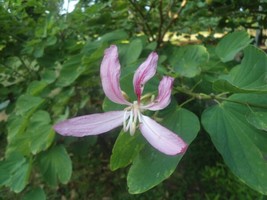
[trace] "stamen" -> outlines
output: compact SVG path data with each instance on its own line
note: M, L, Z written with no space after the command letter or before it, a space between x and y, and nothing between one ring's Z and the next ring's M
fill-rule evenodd
M130 135L133 136L136 130L136 124L133 122L132 121L130 128Z
M127 117L128 112L129 111L125 110L123 118L123 129L125 133L127 131L126 126L126 122L129 117L128 115Z
M130 127L132 122L133 122L133 113L134 115L133 110L131 110L130 113L130 117L128 122L126 128L125 132L129 130Z
M140 105L139 105L138 101L134 101L132 105L126 108L125 109L124 115L123 118L123 128L124 132L127 132L129 130L131 136L133 136L136 130L137 124L139 120L140 124L142 121L142 117L140 109Z

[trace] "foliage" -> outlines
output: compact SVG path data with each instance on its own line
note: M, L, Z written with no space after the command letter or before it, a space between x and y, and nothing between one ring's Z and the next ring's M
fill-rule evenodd
M89 179L83 180L90 170L90 179L94 173L106 180L98 183L103 185L111 175L110 171L102 168L109 166L107 160L110 156L110 170L118 170L116 182L127 181L128 191L132 194L139 194L140 199L148 197L155 190L160 197L168 198L167 188L174 188L172 198L198 198L185 192L194 172L202 177L201 188L207 183L214 184L212 178L221 180L221 187L225 186L227 180L240 189L240 197L245 198L244 187L238 180L242 182L263 195L267 194L266 130L267 102L267 60L265 52L252 45L251 36L243 29L251 26L262 27L267 15L258 10L259 6L266 8L266 1L253 2L247 1L200 1L104 1L80 1L72 13L61 13L62 0L46 1L0 1L0 25L2 29L0 37L0 78L1 82L0 99L1 156L0 167L0 186L5 187L14 192L23 199L52 199L57 197L49 196L58 188L79 192L80 198L92 184ZM185 155L167 156L153 150L137 132L133 137L119 129L99 137L75 138L58 136L51 127L57 122L78 115L119 109L120 105L115 105L104 97L100 84L99 67L104 51L111 44L118 45L122 69L122 90L133 91L131 82L134 71L151 51L157 51L160 56L157 75L146 87L147 92L156 94L158 82L164 74L175 78L171 104L164 110L156 113L152 117L181 136L190 146ZM198 39L194 44L178 45L182 41L176 41L177 35L180 40L200 31L210 31L210 36L197 35ZM223 160L215 153L217 159L211 166L208 159L203 159L210 149L214 150L212 144L221 155ZM230 27L236 30L218 41L214 37L214 33L228 31ZM211 190L197 197L210 199L219 198L224 194L213 194ZM198 149L207 138L207 133L213 142L203 148ZM193 163L199 159L203 169L199 173ZM238 195L230 186L227 190L227 197ZM258 193L251 191L249 198L261 197ZM101 195L104 187L99 186L97 193ZM124 192L125 198L133 198ZM223 161L236 177L229 172ZM124 190L127 186L117 185ZM129 97L133 99L135 95L130 93ZM257 24L253 23L255 19L259 20ZM169 182L162 182L170 177ZM117 196L110 191L109 195Z

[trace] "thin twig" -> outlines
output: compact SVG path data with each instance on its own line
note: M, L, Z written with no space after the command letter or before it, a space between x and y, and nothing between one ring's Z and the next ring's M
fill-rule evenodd
M138 6L137 3L136 3L131 0L128 1L131 3L131 4L135 9L138 14L139 12L139 14L141 17L143 21L144 27L146 27L147 30L149 34L149 36L153 38L154 40L154 36L152 31L148 23L147 22L146 18Z
M166 27L162 35L161 34L160 43L162 42L164 37L170 28L173 24L174 23L176 22L180 14L185 6L186 6L187 0L183 0L178 10L177 9L176 15L174 15L172 19L171 19L169 23ZM159 43L158 45L160 45Z
M162 32L162 28L164 23L163 14L162 4L162 0L160 0L159 3L158 11L160 16L160 21L158 29L158 33L157 46L159 46L161 42L161 39L162 35L161 37Z

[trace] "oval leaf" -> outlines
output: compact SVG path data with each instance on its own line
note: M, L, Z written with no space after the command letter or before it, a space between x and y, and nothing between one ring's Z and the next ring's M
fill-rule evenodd
M209 134L216 148L222 155L226 164L229 166L233 173L249 186L261 193L267 194L267 141L267 134L248 123L246 118L246 114L251 111L248 106L238 104L229 102L224 102L221 104L210 108L205 111L202 116L202 123L204 127ZM267 95L258 95L252 94L248 95L240 94L231 96L228 100L241 101L247 101L256 104L267 104Z
M127 181L130 193L135 194L141 193L146 191L150 189L169 177L173 173L177 166L179 162L183 156L182 154L175 156L168 156L159 152L152 147L148 144L140 153L134 160L128 174ZM198 119L194 114L189 111L185 109L179 108L175 109L175 107L170 106L170 108L164 112L162 124L169 129L177 133L189 144L193 141L197 134L200 128L200 125Z
M53 186L57 186L59 180L62 184L66 184L70 179L72 171L72 165L71 160L69 156L64 147L60 145L61 146L55 146L47 151L41 153L39 158L38 159L38 164L39 168L44 180L50 185Z
M250 44L252 40L251 41L250 37L246 31L238 31L236 32L230 33L225 36L218 44L215 50L217 55L219 56L222 61L222 62L226 62L234 59L234 58L239 51L243 49Z
M262 51L251 45L247 47L244 51L244 57L240 65L234 68L230 71L229 75L222 77L217 81L214 82L213 87L216 90L220 91L224 91L244 93L249 93L247 92L256 93L267 92L267 58L266 54Z
M201 65L202 65L208 61L209 57L209 56L208 52L204 46L200 45L193 45L189 46L186 46L178 48L171 57L170 62L172 66L177 73L182 76L188 77L190 78L200 74L201 70Z

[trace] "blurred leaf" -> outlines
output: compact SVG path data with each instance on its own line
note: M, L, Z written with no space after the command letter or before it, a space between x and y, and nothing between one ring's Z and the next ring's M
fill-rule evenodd
M170 63L173 68L177 74L178 73L181 76L189 77L190 78L200 74L201 70L201 65L205 64L208 60L209 59L209 55L205 47L200 45L190 45L192 46L187 46L181 47L176 50L175 51L170 58Z
M27 185L30 173L31 168L31 164L30 163L26 158L21 155L17 153L13 153L8 157L4 160L0 161L0 185L4 185L8 187L13 191L17 193L21 192L25 187Z
M13 152L19 152L24 155L29 155L30 152L29 147L29 143L28 138L29 136L24 134L27 126L28 125L29 117L32 115L28 113L22 117L20 116L14 116L9 117L7 126L8 134L7 139L8 141L8 145L6 149L6 155L10 155Z
M137 39L132 40L128 46L127 45L126 51L122 59L121 58L121 62L122 66L125 66L132 63L133 62L135 62L139 57L142 51L143 45L142 47L142 42L141 40L137 38Z
M18 99L16 103L16 114L21 115L22 115L29 111L32 111L38 108L44 101L45 100L39 97L35 97L28 94L22 94Z
M144 145L143 138L140 132L138 131L136 132L134 136L132 136L128 133L126 133L122 130L115 143L113 147L112 154L110 162L110 166L111 170L115 170L119 168L125 167L130 164L142 148Z
M27 92L26 93L30 95L35 96L39 94L41 93L39 92L43 92L42 91L47 85L47 83L43 81L39 81L33 80L35 81L32 81L29 85L27 89Z
M229 166L233 173L241 179L245 183L262 194L267 194L267 161L267 135L264 131L257 129L249 123L247 122L246 115L251 111L248 106L229 102L224 102L218 105L206 109L202 116L202 123L204 127L209 134L216 148L222 155L226 164ZM245 100L251 103L261 105L267 105L267 95L245 94L240 94L238 95L234 95L229 98L231 100L243 102Z
M251 41L250 37L246 31L235 31L237 32L230 33L225 36L218 44L215 51L222 61L222 62L226 62L232 60L233 60L237 53L246 47L250 44L252 40Z
M247 115L246 116L247 121L256 128L260 130L262 130L267 131L267 112L259 111L257 112L251 112Z
M47 82L45 83L49 84L55 81L56 79L56 74L54 70L51 70L46 68L41 74L42 81Z
M93 62L100 61L104 54L104 51L106 48L105 44L104 46L102 46L98 48L93 51L90 51L86 53L82 59L82 63L83 65L89 67L87 68L92 68L92 66ZM98 68L99 70L100 68L100 62Z
M50 116L48 112L41 110L39 110L33 114L29 122L28 127L25 134L29 135L29 140L31 152L34 154L36 154L42 151L47 149L52 143L54 138L54 132L50 123Z
M138 156L133 160L133 164L130 168L127 179L127 183L131 194L136 194L144 192L150 189L169 177L173 173L177 166L183 155L181 154L174 156L168 156L156 150L148 144L141 151ZM197 117L191 112L185 109L181 108L175 108L175 106L169 106L169 108L164 111L164 115L159 116L163 118L162 124L166 127L174 132L179 134L187 143L189 145L193 141L197 134L200 128L200 125Z
M38 188L34 188L30 190L23 196L22 200L46 200L46 195L43 189L39 187Z
M70 180L72 171L72 165L71 160L69 156L64 147L60 145L61 146L55 146L48 150L40 154L38 158L38 165L43 178L48 184L55 187L58 183L58 181L64 184L65 184Z
M238 93L258 92L262 92L267 93L267 58L266 54L262 51L253 46L248 46L244 51L244 57L240 65L232 69L229 74L225 76L221 76L219 80L215 81L213 86L215 90L222 91L226 91Z
M55 44L57 41L57 37L55 36L51 36L47 38L46 42L46 46L50 46Z
M61 72L57 82L57 86L63 87L68 86L74 82L84 70L84 68L81 64L82 54L79 54L71 57L63 64Z
M128 34L123 30L116 30L112 32L110 32L100 37L100 40L103 42L110 42L108 43L113 42L119 40L123 40L128 38Z

